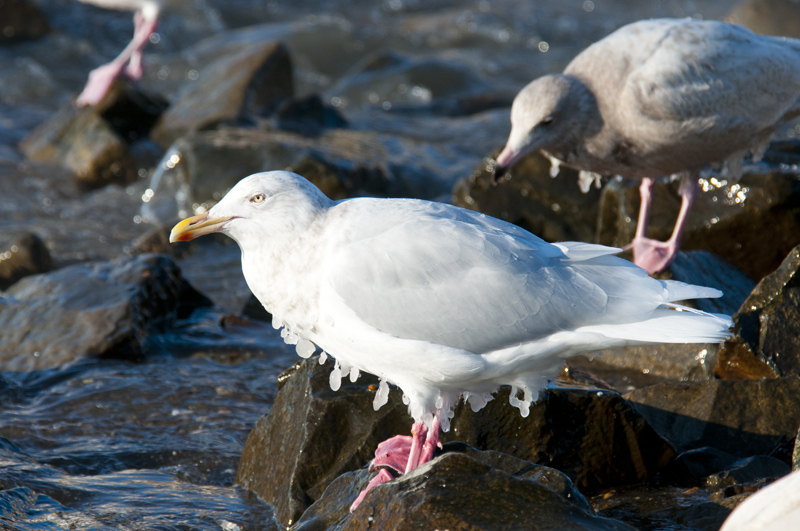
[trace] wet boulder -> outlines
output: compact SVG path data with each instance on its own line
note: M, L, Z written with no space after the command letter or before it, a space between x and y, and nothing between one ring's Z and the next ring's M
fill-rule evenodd
M362 530L373 529L413 530L420 529L460 529L469 530L502 529L529 530L552 529L626 531L634 529L623 523L595 516L585 500L564 474L550 468L534 465L501 453L476 451L464 445L454 448L447 444L444 454L397 480L380 485L372 490L353 514L348 513L349 500L370 480L365 470L341 476L325 492L322 498L309 509L295 527L296 531L308 531L322 529Z
M235 483L253 492L275 508L276 519L283 523L296 522L307 508L321 497L326 488L341 474L361 468L370 461L379 442L395 435L409 432L412 422L398 393L390 393L389 402L376 412L373 408L377 379L365 374L356 383L344 378L340 390L331 391L329 380L333 362L321 367L316 357L304 362L300 362L280 377L278 394L269 414L259 419L247 439L236 475Z
M3 0L0 4L0 44L7 44L20 41L37 39L50 32L50 27L43 13L35 3L27 0Z
M131 144L146 138L151 128L164 107L164 102L137 90L127 83L118 80L99 105L78 108L71 105L62 109L28 135L20 145L20 150L30 160L64 167L72 171L78 183L87 188L97 188L110 184L126 185L139 178L139 164L131 149Z
M313 359L299 364L284 377L279 394L269 414L259 420L248 438L238 470L236 483L254 492L275 507L277 519L282 522L296 521L307 507L320 498L327 487L341 474L359 469L371 460L378 443L396 434L408 434L412 422L398 392L391 392L388 404L375 412L371 404L375 396L376 380L364 375L355 383L344 382L338 392L330 391L329 367L318 365ZM525 419L508 403L509 389L505 388L477 414L463 404L458 407L449 432L444 434L441 440L464 442L478 449L502 452L520 459L562 470L582 489L592 490L646 482L674 459L674 451L618 393L570 389L547 389L531 407L530 415Z
M477 73L461 62L439 58L413 58L390 50L381 50L365 57L340 78L340 80L326 91L327 98L336 98L341 106L354 108L374 106L388 111L396 106L404 107L415 106L429 107L433 103L456 99L463 96L482 94L489 91L489 86Z
M537 152L524 157L494 186L492 182L493 162L488 158L475 168L470 176L459 180L453 189L452 204L481 212L518 225L548 241L594 241L600 191L592 186L584 195L578 185L578 172L564 167L556 178L551 177L549 160Z
M449 432L442 435L442 441L462 441L478 449L499 451L530 462L555 468L567 474L582 492L591 492L618 486L645 483L674 460L675 453L670 444L659 435L636 410L617 393L612 391L559 388L547 388L540 393L539 399L532 403L528 417L522 417L517 409L509 406L509 388L503 387L495 394L495 398L477 413L464 403L459 404Z
M682 384L664 383L626 393L625 398L648 422L659 434L681 450L711 447L738 457L747 457L763 454L776 454L788 463L791 450L789 446L795 439L800 421L800 403L797 399L800 388L800 380L789 378L754 380L717 380Z
M258 117L268 116L275 111L281 102L293 96L292 69L288 51L283 44L276 42L255 42L237 49L195 71L195 79L190 78L178 93L176 98L155 126L151 136L154 140L165 148L181 136L227 123L234 123L245 116Z
M33 274L49 271L53 266L53 261L48 249L38 236L26 231L9 231L0 233L0 290L4 290L23 277Z
M734 317L735 337L724 344L719 353L715 373L722 378L754 378L784 376L800 377L800 245L791 251L777 270L762 279Z
M705 487L710 490L715 489L723 489L733 486L757 483L770 482L787 474L791 471L791 467L786 463L773 457L765 455L758 455L739 460L722 470L709 475L705 480Z
M210 301L193 289L181 276L175 262L164 256L151 254L105 262L93 262L69 266L49 273L25 277L5 292L0 304L0 360L7 371L26 371L60 366L84 357L108 357L137 359L143 355L143 344L148 334L158 331L189 315L197 307L210 305Z
M775 171L761 173L753 171L745 173L738 182L728 180L718 174L713 174L701 180L701 192L697 198L689 216L681 246L682 250L706 250L739 268L754 281L775 270L790 250L800 243L800 211L796 206L800 200L800 182L793 173L781 172L775 163ZM596 243L621 247L632 241L636 227L640 201L638 181L613 179L603 189L600 202ZM669 239L680 208L679 181L669 183L657 182L654 190L648 236L660 240ZM771 155L778 159L780 153Z

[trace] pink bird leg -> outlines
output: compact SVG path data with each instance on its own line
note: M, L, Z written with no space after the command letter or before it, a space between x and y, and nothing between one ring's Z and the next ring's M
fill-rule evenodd
M133 38L123 51L114 60L91 71L88 82L76 101L78 106L95 105L100 102L107 93L116 78L123 74L134 80L140 79L142 75L142 57L143 51L149 41L150 35L156 30L158 11L137 11L134 17L135 29Z
M625 249L633 249L635 264L653 274L660 272L670 265L674 259L680 246L681 239L685 230L689 212L699 191L696 175L691 175L683 178L680 189L682 200L680 211L671 236L665 243L645 237L648 227L654 180L649 178L643 178L640 187L640 194L641 200L637 228L633 241Z
M439 438L440 422L437 415L429 431L423 422L415 422L412 427L412 436L398 435L380 443L370 464L370 469L378 467L389 467L400 473L406 473L431 460L436 447L442 448ZM385 468L380 468L378 473L360 493L350 508L351 512L355 511L370 490L376 486L389 481L393 479L392 474Z

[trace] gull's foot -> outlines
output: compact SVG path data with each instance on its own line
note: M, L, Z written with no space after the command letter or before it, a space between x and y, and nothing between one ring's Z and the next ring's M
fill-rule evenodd
M371 461L369 466L370 470L380 467L389 467L401 474L405 471L408 461L412 444L412 436L398 435L380 443L375 452L375 458Z
M121 70L120 66L114 63L110 63L94 69L90 72L88 81L84 89L78 97L75 103L79 106L96 105L105 97L116 78L120 76Z
M660 272L667 268L673 261L677 253L677 247L672 241L662 242L646 238L635 238L624 250L633 249L634 263L638 266L644 269L650 274L655 274Z

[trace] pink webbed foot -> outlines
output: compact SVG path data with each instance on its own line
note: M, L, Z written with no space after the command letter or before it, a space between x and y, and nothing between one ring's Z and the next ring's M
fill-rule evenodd
M100 66L90 72L88 81L84 89L78 97L76 101L77 105L82 106L98 104L108 92L113 83L119 76L122 69L120 65L115 62Z
M412 436L397 435L379 444L375 452L375 458L370 462L369 469L373 470L380 467L389 467L401 474L405 472L408 461L412 443Z
M640 237L634 239L625 249L632 249L634 256L634 263L645 270L650 274L659 273L668 267L674 260L678 249L677 245L672 241L663 242L646 238Z
M401 474L406 473L431 460L436 447L442 448L439 439L439 421L437 416L433 423L432 429L428 430L422 422L416 422L412 427L412 436L395 436L379 444L375 453L375 457L370 463L370 470L379 467L388 467ZM376 486L393 479L392 474L385 468L380 468L378 473L360 493L350 508L351 513L358 507L370 490Z

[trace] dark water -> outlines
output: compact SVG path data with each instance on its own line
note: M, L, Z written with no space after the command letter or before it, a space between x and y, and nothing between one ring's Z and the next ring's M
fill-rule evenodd
M276 375L296 358L269 326L224 337L202 320L151 341L159 355L139 364L96 359L57 369L28 373L0 372L0 491L0 529L275 529L270 506L231 485L245 438L256 419L268 411L276 393ZM320 92L358 128L389 132L447 146L453 157L439 161L443 172L469 169L492 148L503 145L508 129L507 108L461 119L397 112L406 103L422 103L448 93L452 86L438 86L433 78L414 83L383 86L357 82L350 70L373 50L388 49L415 57L436 57L473 72L466 85L512 95L534 76L560 69L585 46L628 21L657 16L724 17L735 1L514 0L459 2L450 0L322 1L197 0L185 2L164 14L158 41L147 50L144 86L170 97L192 69L192 60L180 51L222 31L256 24L288 43L296 71L297 90L301 94ZM16 145L24 136L68 101L83 84L88 70L117 54L132 34L131 14L105 11L68 0L38 1L56 32L38 41L0 47L0 231L22 228L41 235L59 265L121 256L150 227L136 221L147 179L125 188L111 186L91 193L77 189L65 173L25 162ZM238 314L249 294L240 272L236 246L209 246L180 262L187 278L224 312Z

